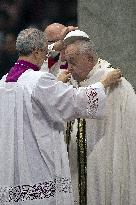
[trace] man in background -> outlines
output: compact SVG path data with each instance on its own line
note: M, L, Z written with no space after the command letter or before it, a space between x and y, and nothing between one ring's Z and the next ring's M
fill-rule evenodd
M47 26L47 27L44 31L45 35L46 34L48 41L48 48L49 56L47 61L44 61L44 63L41 68L42 71L47 71L52 73L55 75L57 75L59 72L67 70L68 66L67 62L65 61L64 52L64 48L63 50L60 44L62 43L59 41L62 41L66 35L68 33L71 31L76 29L78 27L70 26L67 27L62 24L58 23L54 23Z

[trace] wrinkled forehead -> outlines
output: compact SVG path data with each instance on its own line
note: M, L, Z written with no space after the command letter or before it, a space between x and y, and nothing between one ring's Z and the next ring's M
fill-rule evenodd
M68 45L65 50L65 55L66 57L73 56L77 55L78 49L76 45L74 44L70 44L72 45Z

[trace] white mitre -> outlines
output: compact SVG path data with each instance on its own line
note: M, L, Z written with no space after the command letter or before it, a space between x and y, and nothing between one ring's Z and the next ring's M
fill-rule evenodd
M79 30L75 30L70 32L65 36L64 41L65 42L63 43L68 44L80 39L84 39L88 41L90 40L90 37L83 31Z

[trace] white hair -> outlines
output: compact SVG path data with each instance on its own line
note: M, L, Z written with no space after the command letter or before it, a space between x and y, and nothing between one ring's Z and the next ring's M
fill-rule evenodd
M97 52L96 52L94 43L90 40L86 40L82 39L83 40L78 40L73 43L76 47L77 49L77 53L87 55L94 58L95 61L99 60L98 59L98 57Z
M29 29L22 30L19 34L16 41L16 50L18 51L19 55L22 55L27 56L31 54L33 50L39 49L43 49L47 46L46 43L46 38L45 34L41 31L35 28L27 28Z

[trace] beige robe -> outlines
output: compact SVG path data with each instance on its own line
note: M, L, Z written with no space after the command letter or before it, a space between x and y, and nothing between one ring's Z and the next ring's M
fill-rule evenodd
M132 87L129 82L122 78L122 82L116 89L112 90L107 90L107 94L108 94L106 106L105 117L102 119L87 119L86 122L87 152L87 205L136 205L136 159L135 161L136 153L136 96ZM76 140L77 124L75 123L73 127L73 130L71 138L70 151L70 162L73 187L74 185L75 204L79 204L78 187L78 170ZM103 74L108 72L113 69L109 68L109 64L104 61L99 59L99 62L89 74L87 80L81 83L81 86L86 86L90 83L93 83L99 80Z

